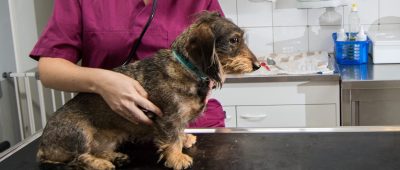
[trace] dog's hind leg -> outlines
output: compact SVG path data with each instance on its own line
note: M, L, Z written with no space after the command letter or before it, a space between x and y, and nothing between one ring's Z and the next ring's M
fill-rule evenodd
M87 121L81 119L79 123L72 123L76 121L75 117L67 117L73 114L65 114L67 118L62 120L57 119L53 119L48 122L43 132L41 140L37 154L37 160L42 164L64 164L68 165L72 161L76 160L77 156L90 151L90 144L93 138L93 130Z
M69 153L62 149L58 147L51 148L47 148L39 147L38 153L37 154L37 158L40 163L53 164L63 164L68 161L73 159L73 154Z
M74 162L74 164L76 164L80 167L86 170L115 170L115 167L112 162L109 161L105 159L99 158L93 155L88 153L84 153L84 154L79 155Z
M115 166L120 167L129 163L130 161L129 156L125 154L117 152L109 151L103 151L99 153L94 154L96 155L95 156L100 158L105 159L113 163Z

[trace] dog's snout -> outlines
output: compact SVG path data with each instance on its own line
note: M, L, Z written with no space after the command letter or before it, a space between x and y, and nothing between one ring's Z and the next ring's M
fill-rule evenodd
M254 71L258 70L261 66L260 63L256 62L254 63L253 61L252 68L253 66L253 71Z

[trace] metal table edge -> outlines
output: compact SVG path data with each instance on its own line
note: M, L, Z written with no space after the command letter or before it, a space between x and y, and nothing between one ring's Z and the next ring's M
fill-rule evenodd
M346 132L400 132L400 126L339 126L341 127L321 128L199 128L185 129L185 133L313 133Z
M42 130L41 130L29 137L24 140L23 140L0 154L0 162L1 162L9 157L31 143L32 142L39 138L42 134Z
M193 128L185 129L185 133L199 133L197 134L204 133L334 133L361 132L359 133L366 132L400 132L400 126L340 126L342 127L320 128ZM30 137L20 142L16 145L3 152L0 156L0 162L1 162L31 143L31 142L37 140L41 136L42 132L41 130Z

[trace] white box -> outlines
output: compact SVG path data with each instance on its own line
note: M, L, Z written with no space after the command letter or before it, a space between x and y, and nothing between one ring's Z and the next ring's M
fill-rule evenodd
M400 32L370 32L369 36L373 43L373 47L372 51L373 57L373 63L400 63Z

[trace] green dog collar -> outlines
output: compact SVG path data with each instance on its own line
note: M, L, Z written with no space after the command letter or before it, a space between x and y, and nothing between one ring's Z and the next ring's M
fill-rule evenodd
M206 81L210 79L201 71L195 66L187 59L180 54L178 53L174 50L171 52L173 52L173 56L184 66L189 70L195 74L196 74L199 79L203 81Z

